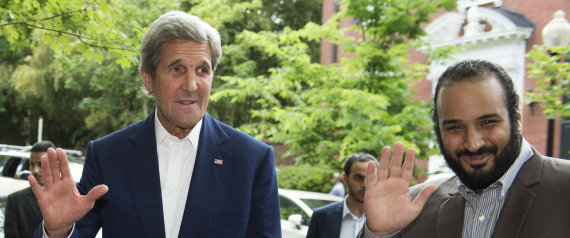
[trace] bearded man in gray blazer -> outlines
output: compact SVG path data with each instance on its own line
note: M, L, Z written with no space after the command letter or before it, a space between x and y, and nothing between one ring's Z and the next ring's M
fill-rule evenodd
M462 237L466 238L517 237L524 238L547 237L570 237L570 189L570 161L541 156L523 137L519 99L511 79L500 66L487 61L477 60L467 60L458 63L447 69L440 78L435 91L433 117L434 127L441 152L455 175L427 181L408 190L407 186L412 174L414 155L412 148L407 151L405 163L402 167L403 143L395 144L394 155L390 163L390 147L384 147L377 172L372 162L368 164L365 205L367 217L367 222L358 237Z

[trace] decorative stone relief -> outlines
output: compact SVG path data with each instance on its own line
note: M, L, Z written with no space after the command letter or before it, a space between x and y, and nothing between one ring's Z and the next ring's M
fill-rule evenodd
M467 37L476 36L481 34L485 32L485 25L480 23L481 20L483 20L479 12L479 7L477 6L472 6L467 12L467 20L468 24L464 27L464 36L462 37Z

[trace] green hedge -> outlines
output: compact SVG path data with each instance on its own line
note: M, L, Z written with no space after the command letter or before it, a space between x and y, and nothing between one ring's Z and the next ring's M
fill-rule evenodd
M277 174L278 186L279 188L318 192L327 193L333 188L332 179L335 172L342 174L342 171L336 171L330 168L316 167L308 165L292 165L290 166L281 166L277 168Z

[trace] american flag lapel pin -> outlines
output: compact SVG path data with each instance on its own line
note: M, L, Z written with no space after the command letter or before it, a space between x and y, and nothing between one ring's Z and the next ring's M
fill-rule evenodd
M222 165L223 161L223 160L218 159L214 159L214 163L220 165Z

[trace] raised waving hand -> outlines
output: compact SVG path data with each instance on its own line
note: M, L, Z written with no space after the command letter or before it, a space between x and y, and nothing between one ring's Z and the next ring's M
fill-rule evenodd
M41 187L33 176L28 177L29 182L36 197L44 219L44 228L50 238L61 237L67 237L74 223L83 217L86 213L92 209L96 200L108 191L107 185L99 185L95 187L85 196L81 195L78 191L71 174L67 157L64 151L59 148L55 150L50 148L47 156L42 157L41 161L44 183L44 188Z
M398 141L394 146L394 153L390 162L391 148L387 146L383 148L378 168L377 169L374 162L368 163L366 183L365 209L367 220L366 224L369 230L376 236L386 236L401 230L411 223L419 214L430 196L438 188L434 185L427 186L423 189L413 202L409 192L409 185L412 175L414 165L415 153L414 149L408 149L406 155L405 161L402 167L404 144Z

